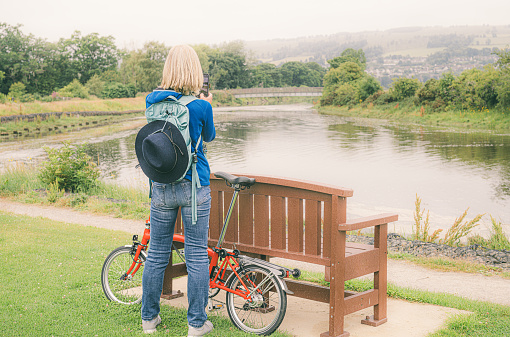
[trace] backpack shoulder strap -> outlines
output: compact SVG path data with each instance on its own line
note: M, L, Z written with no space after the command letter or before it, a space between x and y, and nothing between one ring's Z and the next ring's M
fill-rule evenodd
M198 98L194 97L196 96L190 95L184 95L178 100L181 104L186 105L187 105Z

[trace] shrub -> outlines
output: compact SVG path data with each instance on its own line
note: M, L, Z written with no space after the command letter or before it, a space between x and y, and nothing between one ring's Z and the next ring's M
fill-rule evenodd
M357 91L355 87L353 85L349 84L340 84L336 89L334 93L335 93L335 98L333 99L333 103L340 106L347 105L351 105L357 102L358 98L357 97Z
M117 98L134 97L136 96L136 91L135 86L131 84L125 85L121 83L116 82L112 82L105 85L103 90L101 94L102 98L109 99Z
M417 103L420 104L430 104L430 103L435 101L436 99L440 97L439 82L438 80L434 79L429 79L429 80L425 82L424 86L419 89L416 93L417 99Z
M99 75L95 75L90 79L89 79L85 85L91 95L94 95L100 98L102 98L102 93L104 89L105 83L100 77Z
M402 77L395 80L394 81L390 89L390 93L394 99L398 101L402 100L406 98L413 97L418 90L419 90L421 86L421 82L417 79L411 79Z
M490 239L486 239L479 235L477 235L468 239L469 244L473 245L474 244L478 244L485 247L490 249L505 250L510 250L510 242L503 231L502 224L494 218L493 218L491 214L490 219L491 217L492 227Z
M364 78L360 80L358 88L359 96L359 98L363 101L364 101L373 94L382 90L382 88L380 84L377 80L377 79L371 76L365 76Z
M64 142L62 148L53 148L43 147L48 155L49 161L44 163L39 177L42 182L50 189L54 190L77 191L82 191L84 192L97 185L97 181L99 176L99 170L91 160L91 157L85 153L86 145L79 145L73 146L68 142Z
M89 98L89 94L88 89L84 86L76 79L73 80L73 81L63 88L58 91L58 95L62 96L60 97L81 98L85 99Z
M9 91L8 96L13 98L18 101L24 96L26 92L26 88L24 84L20 82L16 82L11 85Z

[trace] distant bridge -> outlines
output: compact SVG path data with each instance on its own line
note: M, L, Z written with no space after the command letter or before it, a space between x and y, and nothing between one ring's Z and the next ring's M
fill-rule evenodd
M283 88L261 88L239 89L232 89L227 91L236 98L242 98L265 97L276 97L299 96L310 96L314 97L322 95L323 87L287 87Z

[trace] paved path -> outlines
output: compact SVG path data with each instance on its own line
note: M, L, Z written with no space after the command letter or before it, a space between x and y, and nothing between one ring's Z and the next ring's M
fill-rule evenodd
M510 305L510 280L495 276L491 277L477 274L433 271L404 261L388 260L388 281L397 285L437 292L445 292L472 299ZM358 323L364 316L372 314L371 308L349 315L345 320L345 329L350 332L352 337L359 336L377 336L382 337L389 336L425 336L429 333L439 329L448 316L462 312L453 309L389 299L388 306L388 322L375 329ZM10 201L0 198L0 211L37 217L43 217L59 221L122 231L132 234L142 234L144 226L144 221L127 220L79 212L67 209L48 206L30 205ZM286 330L297 336L317 336L328 329L328 305L321 303L289 297L289 308L281 328ZM297 266L305 270L318 271L323 271L323 267L311 264L298 263L288 260L274 259L272 260L289 266ZM174 301L170 304L186 306L186 301ZM179 286L185 293L185 284L184 279Z

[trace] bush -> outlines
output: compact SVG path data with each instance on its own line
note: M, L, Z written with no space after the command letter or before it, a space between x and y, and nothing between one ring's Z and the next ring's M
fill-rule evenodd
M430 104L430 103L435 101L440 95L439 85L439 81L435 79L429 79L429 80L425 82L424 86L419 89L416 93L417 99L417 103L420 104L426 104L424 105Z
M20 101L25 103L26 102L34 102L36 99L35 95L31 94L25 94L21 97Z
M91 157L85 153L86 145L79 145L73 146L68 142L64 142L60 149L44 147L44 149L48 155L49 161L44 163L40 174L39 179L46 185L48 189L57 190L55 189L74 192L79 191L87 191L91 188L96 186L99 175L99 170L91 160Z
M394 81L390 89L390 93L394 99L398 101L402 100L406 98L413 97L420 88L422 83L417 79L411 79L402 77L395 80Z
M13 98L18 101L20 101L22 97L26 94L26 88L24 84L20 82L16 82L11 85L9 91L8 96Z
M102 93L104 89L105 85L105 82L101 79L99 75L94 75L85 85L85 86L88 90L88 92L92 95L94 95L100 98L102 98Z
M375 105L382 105L390 103L394 101L394 100L391 94L387 92L381 91L375 93L367 98L366 103L372 103Z
M343 84L339 86L338 86L335 91L335 98L333 99L333 103L340 106L347 105L351 105L357 103L358 99L357 92L356 88L353 85L349 84Z
M359 98L363 101L364 101L373 94L382 90L382 88L380 84L377 80L377 79L371 76L365 76L359 83L358 90L359 94Z
M116 82L112 82L105 85L103 90L101 94L102 98L109 99L117 98L134 97L136 96L136 90L135 86L131 84L125 85L121 83Z
M234 102L234 96L230 93L226 91L214 91L213 93L214 97L214 101L221 104L228 104Z
M63 88L58 91L58 95L62 96L60 97L81 98L85 99L89 98L89 94L88 89L84 86L76 79L73 80L73 81Z

